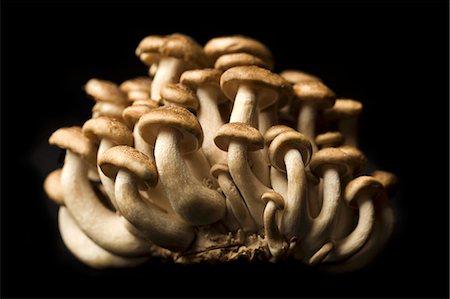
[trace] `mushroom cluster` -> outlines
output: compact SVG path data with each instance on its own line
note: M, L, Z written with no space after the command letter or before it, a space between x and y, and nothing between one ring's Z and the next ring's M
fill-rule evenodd
M80 261L94 268L129 267L144 263L151 258L171 260L177 263L220 262L257 259L271 261L293 259L332 271L349 271L362 268L373 260L386 244L393 231L394 213L389 199L395 190L397 178L390 172L379 170L369 174L365 173L367 159L357 147L357 122L363 106L357 100L340 98L317 77L299 70L286 70L278 74L274 72L274 63L271 51L261 42L245 36L228 36L210 39L203 47L190 37L182 34L164 36L152 35L143 38L136 50L136 55L148 68L148 76L132 78L118 85L107 80L91 79L84 86L85 93L95 101L91 118L80 127L74 126L57 129L49 138L49 143L65 150L64 166L50 173L43 184L49 198L59 205L59 228L63 242Z

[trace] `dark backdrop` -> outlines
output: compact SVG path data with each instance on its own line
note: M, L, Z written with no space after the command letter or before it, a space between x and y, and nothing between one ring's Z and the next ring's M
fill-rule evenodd
M448 4L432 2L397 3L388 1L383 3L356 3L234 2L211 4L204 2L184 4L179 2L127 3L2 3L1 61L1 296L12 297L193 297L448 297L448 135ZM49 134L61 126L80 125L89 118L92 101L85 96L81 87L91 76L119 82L146 73L146 69L134 55L134 49L143 37L150 34L169 34L174 32L186 33L204 45L211 37L233 34L244 34L262 41L273 51L277 72L287 68L303 69L320 77L340 96L357 98L365 104L361 122L361 148L375 165L398 174L402 186L393 201L398 212L398 225L393 240L373 265L356 273L341 275L324 274L297 264L238 264L207 266L162 265L156 262L129 270L96 271L79 264L62 245L57 229L56 206L46 199L41 186L46 174L60 165L58 149L47 145Z

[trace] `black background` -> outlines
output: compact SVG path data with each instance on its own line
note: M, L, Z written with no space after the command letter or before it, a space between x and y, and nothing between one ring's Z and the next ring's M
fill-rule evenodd
M183 3L179 2L129 3L2 3L1 62L1 297L345 297L448 297L448 236L448 203L449 199L448 152L448 4L433 2L331 3L261 2ZM262 41L273 51L277 72L290 67L304 70L321 77L340 97L352 97L364 103L359 145L375 165L398 174L401 184L399 192L393 200L398 212L398 225L393 240L374 264L359 272L342 275L324 274L295 263L267 264L259 263L251 265L236 263L226 265L202 266L161 265L156 261L134 269L100 271L92 270L78 263L63 246L57 230L56 206L45 198L42 188L44 176L58 165L59 150L46 144L50 133L62 126L80 125L88 119L93 102L85 96L81 87L89 78L96 77L121 82L132 77L146 74L146 67L134 56L134 49L143 37L150 34L169 34L174 32L187 33L203 45L212 37L233 34L244 34Z

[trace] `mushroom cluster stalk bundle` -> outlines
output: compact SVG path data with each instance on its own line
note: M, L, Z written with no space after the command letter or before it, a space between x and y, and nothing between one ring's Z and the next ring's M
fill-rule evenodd
M83 125L60 128L50 136L49 143L66 151L64 164L50 173L43 184L49 198L59 206L59 230L66 248L83 263L95 268L132 267L154 259L162 259L184 264L229 262L239 260L276 262L282 260L292 260L333 272L345 272L360 269L373 262L388 242L394 230L395 215L391 202L398 181L395 175L383 169L367 173L367 158L358 147L358 119L362 112L362 103L353 99L338 97L321 78L303 71L288 69L276 74L272 53L264 44L247 36L227 36L213 38L203 46L184 34L177 33L169 35L149 35L137 45L136 56L150 68L147 76L136 75L119 84L103 79L94 78L85 83L86 96L93 98L92 116Z

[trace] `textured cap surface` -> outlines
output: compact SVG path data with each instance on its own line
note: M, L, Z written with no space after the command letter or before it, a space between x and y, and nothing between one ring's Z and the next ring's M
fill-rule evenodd
M336 169L339 173L341 177L345 176L350 174L350 162L349 156L344 153L344 152L337 148L326 148L320 150L313 155L310 164L310 169L316 174L323 178L324 171L328 168L332 168Z
M219 57L216 61L214 67L217 69L224 71L230 68L237 66L244 66L253 65L264 68L270 69L269 65L261 59L256 56L250 54L244 53L234 53L230 54L226 54Z
M133 146L133 137L132 133L128 127L123 123L115 119L107 117L101 116L100 117L89 119L83 126L82 130L84 135L96 143L100 143L101 139L105 138L111 141L117 145L126 145Z
M294 95L293 100L299 102L299 103L315 105L319 109L324 109L332 107L334 105L336 96L334 92L322 83L319 81L314 81L305 81L299 82L293 85Z
M353 175L357 175L361 173L365 167L367 163L367 159L365 155L358 149L352 146L346 145L339 147L339 149L349 156L349 165L353 174Z
M123 110L122 116L126 124L131 128L136 124L142 115L154 109L144 105L132 105L134 106L130 106Z
M316 144L321 148L330 147L336 147L341 146L344 142L344 137L341 132L335 131L332 131L317 135L315 139Z
M188 70L184 72L181 76L180 81L183 85L185 85L194 90L201 86L210 85L219 87L220 83L220 78L222 74L220 70L208 68L206 69L202 69Z
M293 130L289 130L282 133L275 137L270 145L269 150L269 157L270 163L280 171L286 171L286 166L284 160L287 151L291 149L295 149L299 151L302 157L303 162L305 167L309 163L311 156L312 150L312 146L309 140L302 134Z
M215 144L223 151L227 151L230 141L236 141L242 143L246 145L248 151L253 151L261 149L264 147L264 141L263 137L259 131L255 128L243 123L233 122L235 123L227 123L222 126L218 131L214 140Z
M181 34L174 34L167 36L165 40L160 49L160 53L164 55L180 59L187 62L199 67L208 67L209 63L208 59L202 47L193 39L185 35Z
M274 125L267 130L264 135L265 143L266 145L270 145L270 144L273 140L276 137L280 134L287 131L295 131L294 129L288 126L284 125Z
M162 101L166 105L172 105L179 106L183 107L192 111L196 111L199 107L199 103L196 95L193 90L184 85L180 83L171 83L166 85L162 88L160 93Z
M93 78L86 83L84 87L85 92L95 100L100 101L111 102L121 104L126 104L128 100L126 94L120 89L118 85L110 81Z
M334 106L324 111L324 115L327 119L332 120L349 118L358 116L362 112L363 106L361 102L355 100L349 99L336 99Z
M69 150L79 155L85 159L90 163L95 164L96 158L96 148L92 142L82 133L82 129L79 127L73 126L75 127L69 127L61 128L56 131L50 136L49 141L50 144L55 145L61 148Z
M376 200L378 192L383 191L383 187L381 183L373 177L369 176L360 176L350 181L345 188L344 195L345 200L348 205L356 208L357 206L356 200L362 195L366 195Z

